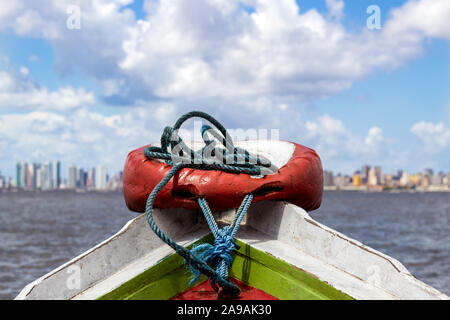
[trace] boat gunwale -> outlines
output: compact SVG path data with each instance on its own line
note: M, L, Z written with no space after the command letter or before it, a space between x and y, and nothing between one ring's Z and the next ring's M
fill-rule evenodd
M408 299L408 293L414 298L439 299L450 299L446 295L416 279L399 261L342 234L312 219L308 213L302 209L291 204L269 201L254 204L251 208L246 223L261 236L266 235L264 244L255 243L251 238L245 239L245 227L238 232L238 239L255 247L297 267L301 265L301 259L309 262L313 261L316 267L312 270L308 269L308 263L304 264L303 270L330 284L337 289L358 299ZM339 247L321 248L321 241L328 241L328 245L335 245L336 239L346 242L347 249L364 251L366 253L361 256L379 261L385 261L391 268L386 269L389 274L399 285L403 283L409 291L402 294L397 289L392 292L392 284L385 284L380 287L371 283L353 267L347 265L341 266L335 257L328 257L321 251L331 249L340 254ZM143 214L129 221L116 234L31 283L26 286L15 299L23 299L32 298L33 289L37 286L43 285L52 276L73 264L97 253L100 248L110 245L113 240L128 232L133 232L136 226L143 227L144 232L154 236L146 224ZM112 275L108 275L67 298L76 298L100 283L109 279ZM279 235L273 235L273 221L261 221L280 218ZM307 239L308 231L317 237L313 243L316 254L305 244L312 239ZM226 222L231 218L233 211L218 214L222 221ZM198 211L197 216L191 221L196 221L192 227L203 225ZM335 279L326 273L331 270L342 279ZM117 269L116 273L138 260L138 258ZM351 287L356 284L360 287L357 291ZM260 219L260 214L266 214L266 219ZM161 247L165 246L160 240L156 239ZM195 240L191 237L190 241L184 242L187 244ZM358 281L350 285L350 281ZM209 232L203 229L204 234ZM184 216L190 213L184 212ZM297 242L296 237L300 237Z

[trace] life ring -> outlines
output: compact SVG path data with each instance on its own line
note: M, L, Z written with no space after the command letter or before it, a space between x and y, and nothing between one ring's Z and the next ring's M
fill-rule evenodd
M277 140L267 140L265 141L248 141L236 142L235 144L250 151L257 150L256 153L261 153L279 168L277 172L261 177L255 177L245 174L237 174L220 171L186 168L179 170L175 175L159 193L155 199L154 206L160 208L176 208L195 209L200 208L197 199L202 198L206 199L213 211L220 211L239 207L245 195L250 194L254 195L253 202L264 200L272 200L287 201L308 211L314 210L320 207L323 190L323 171L320 158L314 150L296 143ZM147 145L130 152L127 157L124 169L123 180L123 191L127 207L131 210L137 212L145 212L147 198L154 188L169 172L172 166L162 161L155 159L148 159L143 152Z

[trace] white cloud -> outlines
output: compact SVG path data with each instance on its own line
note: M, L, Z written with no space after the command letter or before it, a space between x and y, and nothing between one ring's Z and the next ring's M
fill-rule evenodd
M40 86L32 81L28 76L29 70L25 67L20 67L20 74L10 73L4 71L0 71L0 108L13 108L30 109L34 110L39 109L45 109L68 110L84 105L90 105L96 102L93 92L88 92L82 88L76 89L69 86L60 88L56 90L52 91L45 87Z
M387 27L391 36L411 36L415 33L419 33L428 37L436 37L450 39L450 21L448 18L450 15L450 1L444 0L421 0L419 1L408 1L406 4L399 8L392 10L391 17L386 26Z
M86 108L79 108L70 113L60 114L50 111L36 111L25 114L12 114L0 115L0 169L11 169L15 162L22 160L32 162L60 159L64 165L75 163L87 168L99 164L107 165L110 171L121 170L127 154L130 150L158 140L164 124L173 121L171 115L166 115L167 110L175 111L171 105L165 105L151 108L155 111L151 114L143 107L132 108L120 115L107 116L91 111Z
M380 162L383 158L380 152L381 149L386 152L390 149L390 144L383 136L382 130L378 127L372 127L369 129L366 137L361 136L347 129L341 120L333 118L328 115L324 115L319 117L316 121L308 121L305 125L305 132L299 134L297 139L315 147L321 156L325 167L332 168L338 168L339 166L348 170L352 170L361 164L362 158L365 161ZM341 165L346 161L346 165Z
M159 141L164 125L173 125L176 115L183 113L174 104L166 103L127 108L122 113L110 116L105 116L97 112L91 111L87 108L78 108L69 113L62 114L51 111L36 111L24 114L12 114L0 115L0 169L12 168L15 161L41 161L59 159L65 164L74 163L87 167L101 163L107 165L110 171L121 170L128 151L143 145ZM326 115L322 116L315 121L302 121L300 114L292 106L286 105L273 106L267 101L257 101L259 110L257 114L247 111L254 110L255 106L242 106L242 114L238 117L231 115L227 118L217 117L229 129L249 128L280 129L281 139L288 139L314 148L319 152L325 167L351 170L361 164L361 158L377 161L381 158L372 152L373 148L385 143L380 128L371 128L365 138L348 130L341 121ZM262 113L268 115L264 122L260 121Z
M343 10L345 5L343 0L326 0L326 4L330 14L333 17L337 17L335 18L341 19L343 14Z
M194 5L187 0L146 1L147 17L143 20L136 20L132 11L123 7L132 1L110 1L54 0L44 7L33 1L22 0L22 10L8 9L0 18L0 26L7 26L20 35L43 37L52 43L55 53L56 67L62 75L80 69L100 80L110 103L115 95L121 103L161 98L176 100L200 101L210 98L232 101L245 99L252 100L262 95L278 101L298 101L311 100L349 88L354 82L379 68L396 68L422 53L423 41L428 37L450 38L449 29L450 2L446 0L430 0L410 1L393 11L379 33L363 29L360 33L348 32L337 18L342 15L344 4L343 0L326 0L330 18L314 10L301 11L294 0L272 1L268 0L244 1L255 10L251 14L243 9L239 1L197 0ZM67 6L76 4L81 8L82 27L79 31L66 29Z
M120 150L116 161L134 145L152 140L142 138L148 127L155 136L156 127L171 123L172 117L196 107L211 113L230 127L248 127L281 128L284 137L318 149L324 161L330 168L342 163L349 165L360 164L362 160L381 161L386 154L391 154L381 127L368 128L367 135L361 136L348 130L340 120L324 115L306 122L296 107L299 102L309 101L347 89L355 82L378 69L392 69L402 65L421 54L424 43L429 36L449 39L450 0L429 0L411 1L393 11L379 33L363 29L358 33L347 31L339 19L343 13L344 1L327 0L328 13L322 14L314 10L300 11L294 0L250 0L244 2L255 10L250 13L244 10L238 1L197 0L193 6L191 0L172 0L146 1L147 17L137 21L132 11L123 7L131 2L127 0L105 1L49 0L46 7L32 0L5 2L0 5L0 28L12 28L16 34L44 38L50 42L54 51L56 69L62 76L79 70L99 80L106 103L140 106L109 117L79 107L95 103L95 96L86 90L69 87L52 90L36 85L24 74L18 76L0 72L0 107L14 107L48 110L43 112L17 116L32 128L46 126L58 139L34 132L20 139L10 135L4 140L17 139L23 147L30 141L42 141L43 149L51 155L51 145L60 146L61 154L94 154L100 158L105 150ZM80 5L82 22L80 31L66 29L67 6ZM51 108L71 111L61 115L47 111ZM3 122L14 120L3 115ZM99 141L108 141L103 148ZM25 133L32 129L22 128Z
M443 123L436 123L422 121L413 125L410 131L419 138L424 144L427 150L433 152L437 153L450 150L450 128L446 127Z

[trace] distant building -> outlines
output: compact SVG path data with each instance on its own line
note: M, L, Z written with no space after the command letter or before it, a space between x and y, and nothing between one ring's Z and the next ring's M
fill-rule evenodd
M443 184L449 186L450 186L450 173L447 173L443 179Z
M96 168L95 173L95 188L98 190L103 190L107 189L107 172L105 167L101 165L100 165Z
M368 182L368 178L370 167L371 166L365 165L363 166L362 167L361 175L363 182L363 183L367 183Z
M356 187L362 186L363 183L361 174L359 172L355 172L353 175L352 179L353 181L353 186L358 186Z
M47 162L43 164L41 171L41 189L44 190L51 190L53 187L53 183L52 164L48 162Z
M53 189L59 189L61 184L61 163L58 161L54 161L53 164Z
M438 186L443 185L443 182L444 174L441 172L434 174L432 178L432 185Z
M111 190L117 190L122 188L123 186L123 172L121 171L113 175L111 179L109 179L108 184L108 189Z
M323 174L324 186L334 186L333 175L332 171L324 171Z
M409 173L407 171L403 171L399 181L400 185L404 187L409 185L410 184Z
M368 184L372 186L376 186L379 185L380 179L379 181L379 176L375 167L371 167L373 168L370 168L368 176Z
M378 184L379 185L384 183L384 176L382 170L380 166L374 166L377 178Z
M89 189L94 189L95 187L95 168L92 168L88 171L87 176L86 183L86 187Z
M80 188L85 188L86 186L86 177L87 177L86 173L83 169L78 167L77 170L77 187Z
M424 174L422 177L421 183L421 187L426 188L430 186L431 184L431 178L429 174Z
M27 165L25 162L21 161L22 162L17 163L16 168L16 186L19 188L24 188L28 185L26 183L27 169Z
M6 178L1 175L1 171L0 173L0 189L1 189L5 188L6 182Z
M394 187L395 185L395 176L391 174L383 174L383 178L382 185L384 185L390 187Z
M403 170L399 169L401 170L398 170L396 175L392 178L394 178L394 180L398 180L399 181L403 175Z
M70 165L68 168L67 175L67 183L66 188L69 189L75 189L77 185L77 169L74 165Z
M42 187L42 169L39 164L36 170L36 187L37 189L41 189Z
M419 186L421 184L422 180L422 174L418 173L415 174L410 176L410 183L414 186Z
M430 177L434 176L433 175L433 169L429 168L428 168L424 170L423 175L428 175Z
M344 187L350 185L350 180L351 180L349 176L339 174L335 177L334 178L334 185L338 187Z

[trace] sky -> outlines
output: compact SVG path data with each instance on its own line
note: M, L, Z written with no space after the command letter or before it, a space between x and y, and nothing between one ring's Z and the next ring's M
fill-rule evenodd
M357 0L279 0L139 0L45 0L0 1L0 171L13 178L16 161L39 162L61 160L64 169L71 163L87 168L102 164L112 173L122 169L127 153L140 146L158 141L164 126L173 124L179 116L193 109L210 113L228 128L278 129L281 138L311 147L319 153L324 169L350 174L365 164L382 166L385 171L394 172L400 168L414 173L430 167L437 171L450 171L450 18L450 0Z

